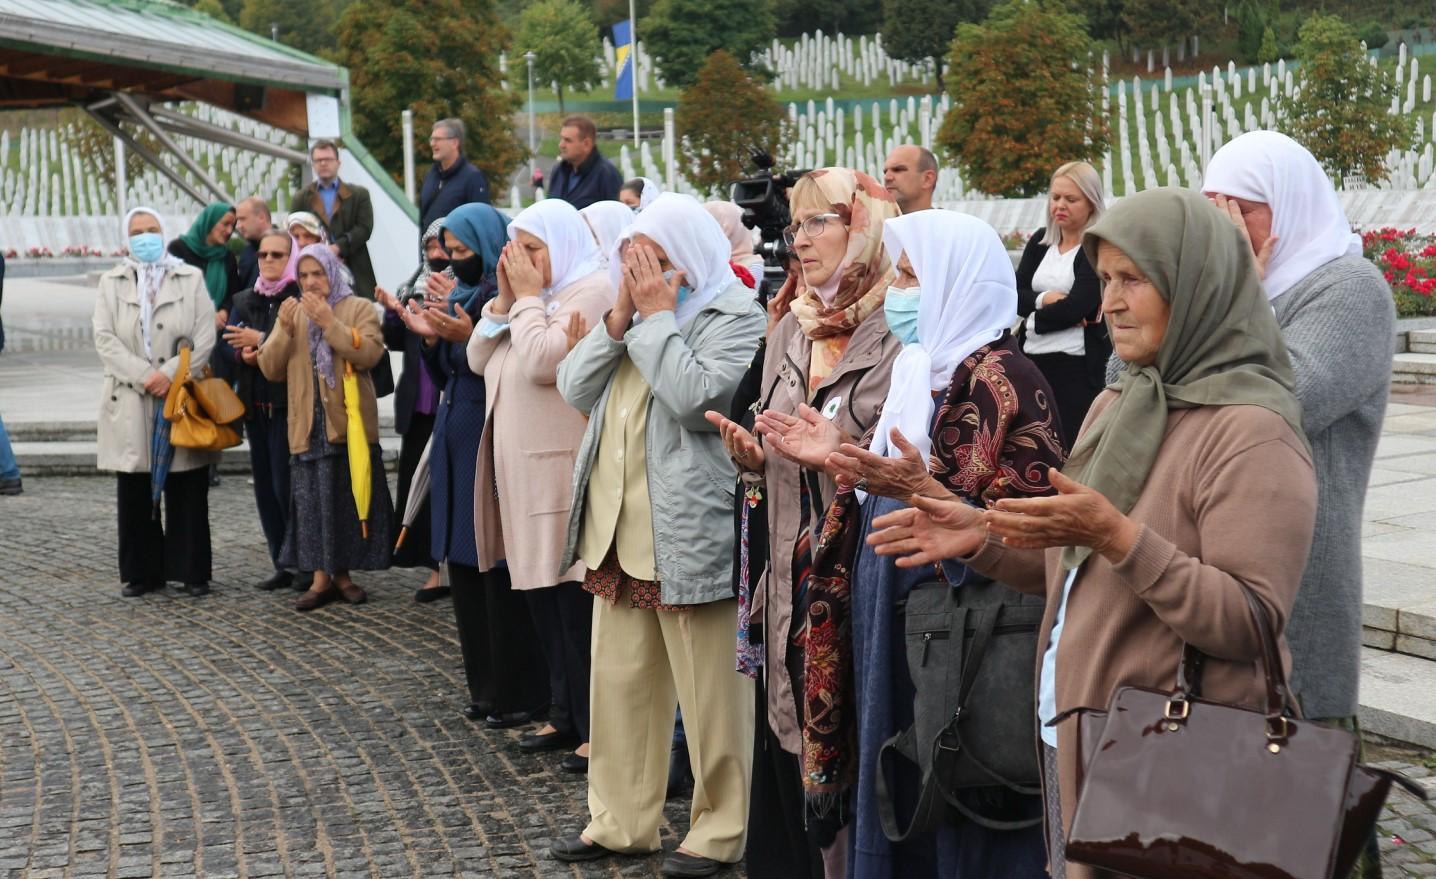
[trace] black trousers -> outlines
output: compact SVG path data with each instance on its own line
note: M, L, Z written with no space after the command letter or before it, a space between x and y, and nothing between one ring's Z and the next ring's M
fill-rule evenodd
M511 588L506 568L482 573L475 567L449 563L453 603L471 705L486 705L493 714L535 709L549 704L548 670L531 617L521 594Z
M290 456L287 433L287 416L284 410L273 411L256 407L247 421L247 430L256 504L269 552L277 571L280 550L286 537L290 502Z
M805 807L799 757L784 751L767 720L767 699L761 671L754 691L757 699L749 817L744 866L749 879L823 879L824 869L820 846L832 844L837 829L816 821L805 827L804 814Z
M164 526L160 524L152 503L150 473L117 473L118 551L121 582L155 586L170 581L186 583L206 583L212 578L212 561L207 499L208 487L208 467L169 473L164 488Z
M1088 374L1085 358L1067 354L1056 353L1034 355L1030 358L1048 381L1054 395L1056 408L1062 425L1066 451L1070 451L1090 407L1102 388L1093 386Z
M409 429L402 437L398 475L398 491L395 509L399 523L402 523L414 474L424 450L432 434L435 416L414 412L411 418ZM438 564L429 555L431 547L431 519L429 503L426 498L411 526L403 547L393 556L392 564L396 567L426 567L437 571Z
M589 740L589 696L593 597L576 582L566 582L553 587L521 591L532 617L547 665L552 708L549 721L558 731L576 733L584 743Z

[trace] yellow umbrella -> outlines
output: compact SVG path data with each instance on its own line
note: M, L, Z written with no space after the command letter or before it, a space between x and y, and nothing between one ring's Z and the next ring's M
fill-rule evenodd
M351 484L363 538L368 539L367 521L370 509L372 485L372 469L371 456L360 406L360 397L357 377L352 362L346 360L343 381L343 391L347 420L346 442L349 461Z

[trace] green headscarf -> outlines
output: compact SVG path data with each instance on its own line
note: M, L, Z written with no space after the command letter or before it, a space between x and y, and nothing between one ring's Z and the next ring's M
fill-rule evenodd
M1095 267L1099 242L1106 241L1120 249L1149 279L1171 306L1170 319L1154 364L1142 368L1132 363L1113 387L1121 394L1077 441L1063 473L1101 493L1123 513L1129 512L1139 497L1164 439L1169 410L1202 406L1257 405L1282 416L1303 441L1300 404L1293 393L1293 373L1278 324L1257 275L1251 249L1232 222L1200 194L1186 189L1160 188L1129 196L1114 206L1085 235L1083 246L1089 262ZM1091 548L1067 547L1062 554L1063 569L1076 568L1091 552Z
M235 210L232 206L222 203L211 203L204 208L187 231L180 238L194 254L205 262L204 273L206 287L214 305L218 307L227 293L228 277L225 265L225 257L228 252L227 246L210 244L207 239L214 226L227 214Z

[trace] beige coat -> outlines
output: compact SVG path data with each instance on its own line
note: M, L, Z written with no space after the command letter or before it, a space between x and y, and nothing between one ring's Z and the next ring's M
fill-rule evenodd
M1263 605L1279 636L1284 663L1290 665L1282 633L1299 588L1315 523L1316 485L1311 459L1302 441L1280 416L1257 406L1233 405L1171 411L1164 441L1130 517L1144 527L1128 557L1116 565L1094 553L1081 569L1069 595L1056 664L1055 691L1057 714L1079 707L1106 709L1114 689L1126 685L1172 690L1184 640L1208 655L1201 678L1204 699L1261 708L1266 694L1256 627L1240 588L1245 584ZM1062 597L1065 575L1059 564L1060 551L1011 550L992 537L968 565L1021 591L1046 595L1046 609L1038 643L1037 676ZM1077 758L1077 721L1058 724L1059 785L1065 837L1075 811L1081 780ZM1096 400L1083 426L1089 426L1118 395L1108 390ZM1104 875L1069 863L1068 879Z
M368 443L379 442L377 404L370 370L386 354L379 320L373 303L356 295L343 298L333 308L335 318L324 335L333 350L336 385L331 389L322 378L318 382L325 411L326 431L329 443L343 443L347 436L347 416L343 395L344 361L352 362L356 368L360 398L360 408ZM315 377L316 368L310 355L308 343L309 321L303 310L295 312L293 333L279 319L258 352L259 368L270 382L287 382L289 450L293 455L308 451L313 422ZM359 331L360 345L355 349L351 327Z
M557 309L550 315L539 297L518 299L508 314L509 330L492 339L475 330L467 347L470 369L484 377L486 410L475 474L475 534L480 569L486 571L505 560L514 589L537 589L582 579L585 569L581 562L561 571L561 559L566 541L576 455L586 428L586 418L562 399L556 387L558 365L568 353L566 329L572 313L581 314L591 328L596 326L617 296L605 272L595 272L556 293ZM482 316L496 320L487 305Z
M146 356L140 324L140 303L135 270L122 264L101 275L92 321L95 346L105 371L98 426L97 467L102 470L136 473L149 472L151 439L156 407L163 405L163 400L145 392L144 380L158 370L174 381L179 361L175 349L180 338L192 340L191 371L198 374L208 361L216 340L215 313L200 271L185 264L170 270L157 293L151 317L151 356ZM206 466L215 458L213 453L177 448L171 472L182 472Z
M841 359L810 400L807 395L812 343L799 329L796 317L789 313L774 329L764 358L760 408L796 415L800 404L807 403L832 418L839 430L858 439L873 425L888 390L892 365L903 345L889 331L883 311L877 310L856 327ZM797 708L786 659L793 639L793 553L800 530L800 481L803 471L797 464L777 454L765 454L764 479L770 535L769 565L753 596L750 612L753 620L760 621L765 635L765 684L768 724L786 752L798 754L802 745ZM808 473L819 495L812 499L810 526L816 529L837 487L824 473Z

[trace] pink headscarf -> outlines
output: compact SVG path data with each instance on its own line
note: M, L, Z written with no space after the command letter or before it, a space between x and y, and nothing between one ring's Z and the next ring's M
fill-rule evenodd
M753 262L754 252L752 232L742 224L743 209L730 202L718 201L710 201L703 204L704 209L717 220L731 246L730 261L744 264Z
M290 244L290 253L288 261L283 273L279 279L272 281L266 279L261 275L254 284L254 290L263 296L272 298L278 295L290 284L297 280L297 266L300 256L300 246L292 236L288 236ZM273 231L265 234L261 239L261 246L264 239L286 235L282 232Z

